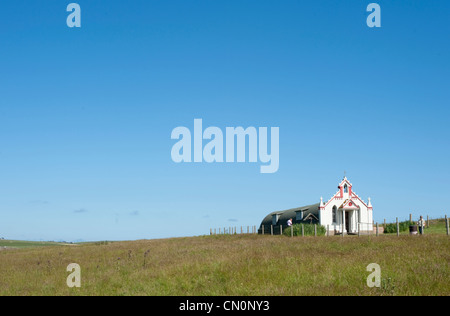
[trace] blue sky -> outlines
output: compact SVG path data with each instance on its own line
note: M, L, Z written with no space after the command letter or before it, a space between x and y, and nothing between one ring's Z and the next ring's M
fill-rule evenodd
M376 221L407 218L409 213L439 217L450 213L445 201L450 192L449 61L450 49L448 16L450 5L447 1L376 1L381 7L381 28L368 28L366 22L368 1L221 1L76 1L81 7L82 28L68 28L66 24L68 1L18 1L2 1L0 13L0 237L13 239L74 240L116 240L199 235L209 233L209 228L255 225L269 212L318 202L321 196L326 200L334 194L345 170L355 192L365 199L371 197ZM176 164L171 159L171 131L178 126L193 128L194 118L203 118L203 126L280 127L280 169L274 174L259 174L259 163Z

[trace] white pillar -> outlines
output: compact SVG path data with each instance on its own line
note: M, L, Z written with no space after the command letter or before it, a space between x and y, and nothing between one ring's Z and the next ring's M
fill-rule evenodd
M349 231L346 233L348 233L352 232L353 222L353 211L348 211L349 217L349 221L348 225L349 227Z
M343 218L342 219L342 234L344 234L345 230L345 211L343 208L342 214Z

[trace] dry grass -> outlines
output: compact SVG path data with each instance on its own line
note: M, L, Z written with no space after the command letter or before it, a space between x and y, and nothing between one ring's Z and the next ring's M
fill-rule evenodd
M93 244L86 244L76 247L60 246L2 251L0 255L0 295L450 295L450 260L449 237L444 235L413 236L347 237L297 237L245 235L226 235ZM377 263L381 266L382 288L369 288L366 284L367 273L366 266L371 263ZM81 266L81 288L67 288L66 279L69 274L66 270L67 265L74 262Z

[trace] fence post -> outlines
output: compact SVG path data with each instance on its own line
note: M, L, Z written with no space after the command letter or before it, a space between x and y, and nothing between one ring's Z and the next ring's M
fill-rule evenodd
M317 224L314 224L314 235L316 238L317 234Z
M329 237L329 224L327 224L327 237Z
M301 227L302 233L302 237L304 237L304 226L302 223Z
M271 224L270 228L271 226L271 234L273 237L273 225Z
M448 220L447 215L445 215L446 228L446 232L448 236L449 234L449 218Z
M266 225L261 225L262 235L264 235L264 226Z
M397 236L399 236L399 227L398 216L396 219L396 224Z
M291 237L293 237L293 226L292 225L290 226L291 230Z
M280 235L282 235L283 229L282 230L282 226L280 223Z
M376 222L376 237L380 236L379 235L378 226L378 222Z
M359 221L357 226L358 230L358 237L360 237L360 223Z

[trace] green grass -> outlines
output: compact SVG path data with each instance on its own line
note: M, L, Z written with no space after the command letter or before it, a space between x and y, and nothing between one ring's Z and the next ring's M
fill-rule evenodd
M23 248L38 247L55 246L60 245L63 243L51 242L30 241L10 240L0 240L0 247L15 248Z
M324 236L326 233L326 229L325 227L321 225L307 224L295 224L293 225L292 226L292 235L295 236L302 236L302 226L303 228L303 236L315 236L315 232L317 236ZM291 236L291 227L286 227L283 231L283 235L287 236ZM316 228L316 232L315 231Z
M367 236L299 237L248 235L227 235L104 243L83 244L76 246L33 247L0 252L0 295L446 295L450 295L450 238L441 234L429 234L424 236ZM365 269L369 263L378 263L381 268L382 287L378 288L367 288L366 279L370 273ZM81 288L67 288L66 279L69 274L66 270L67 265L72 262L81 265Z

